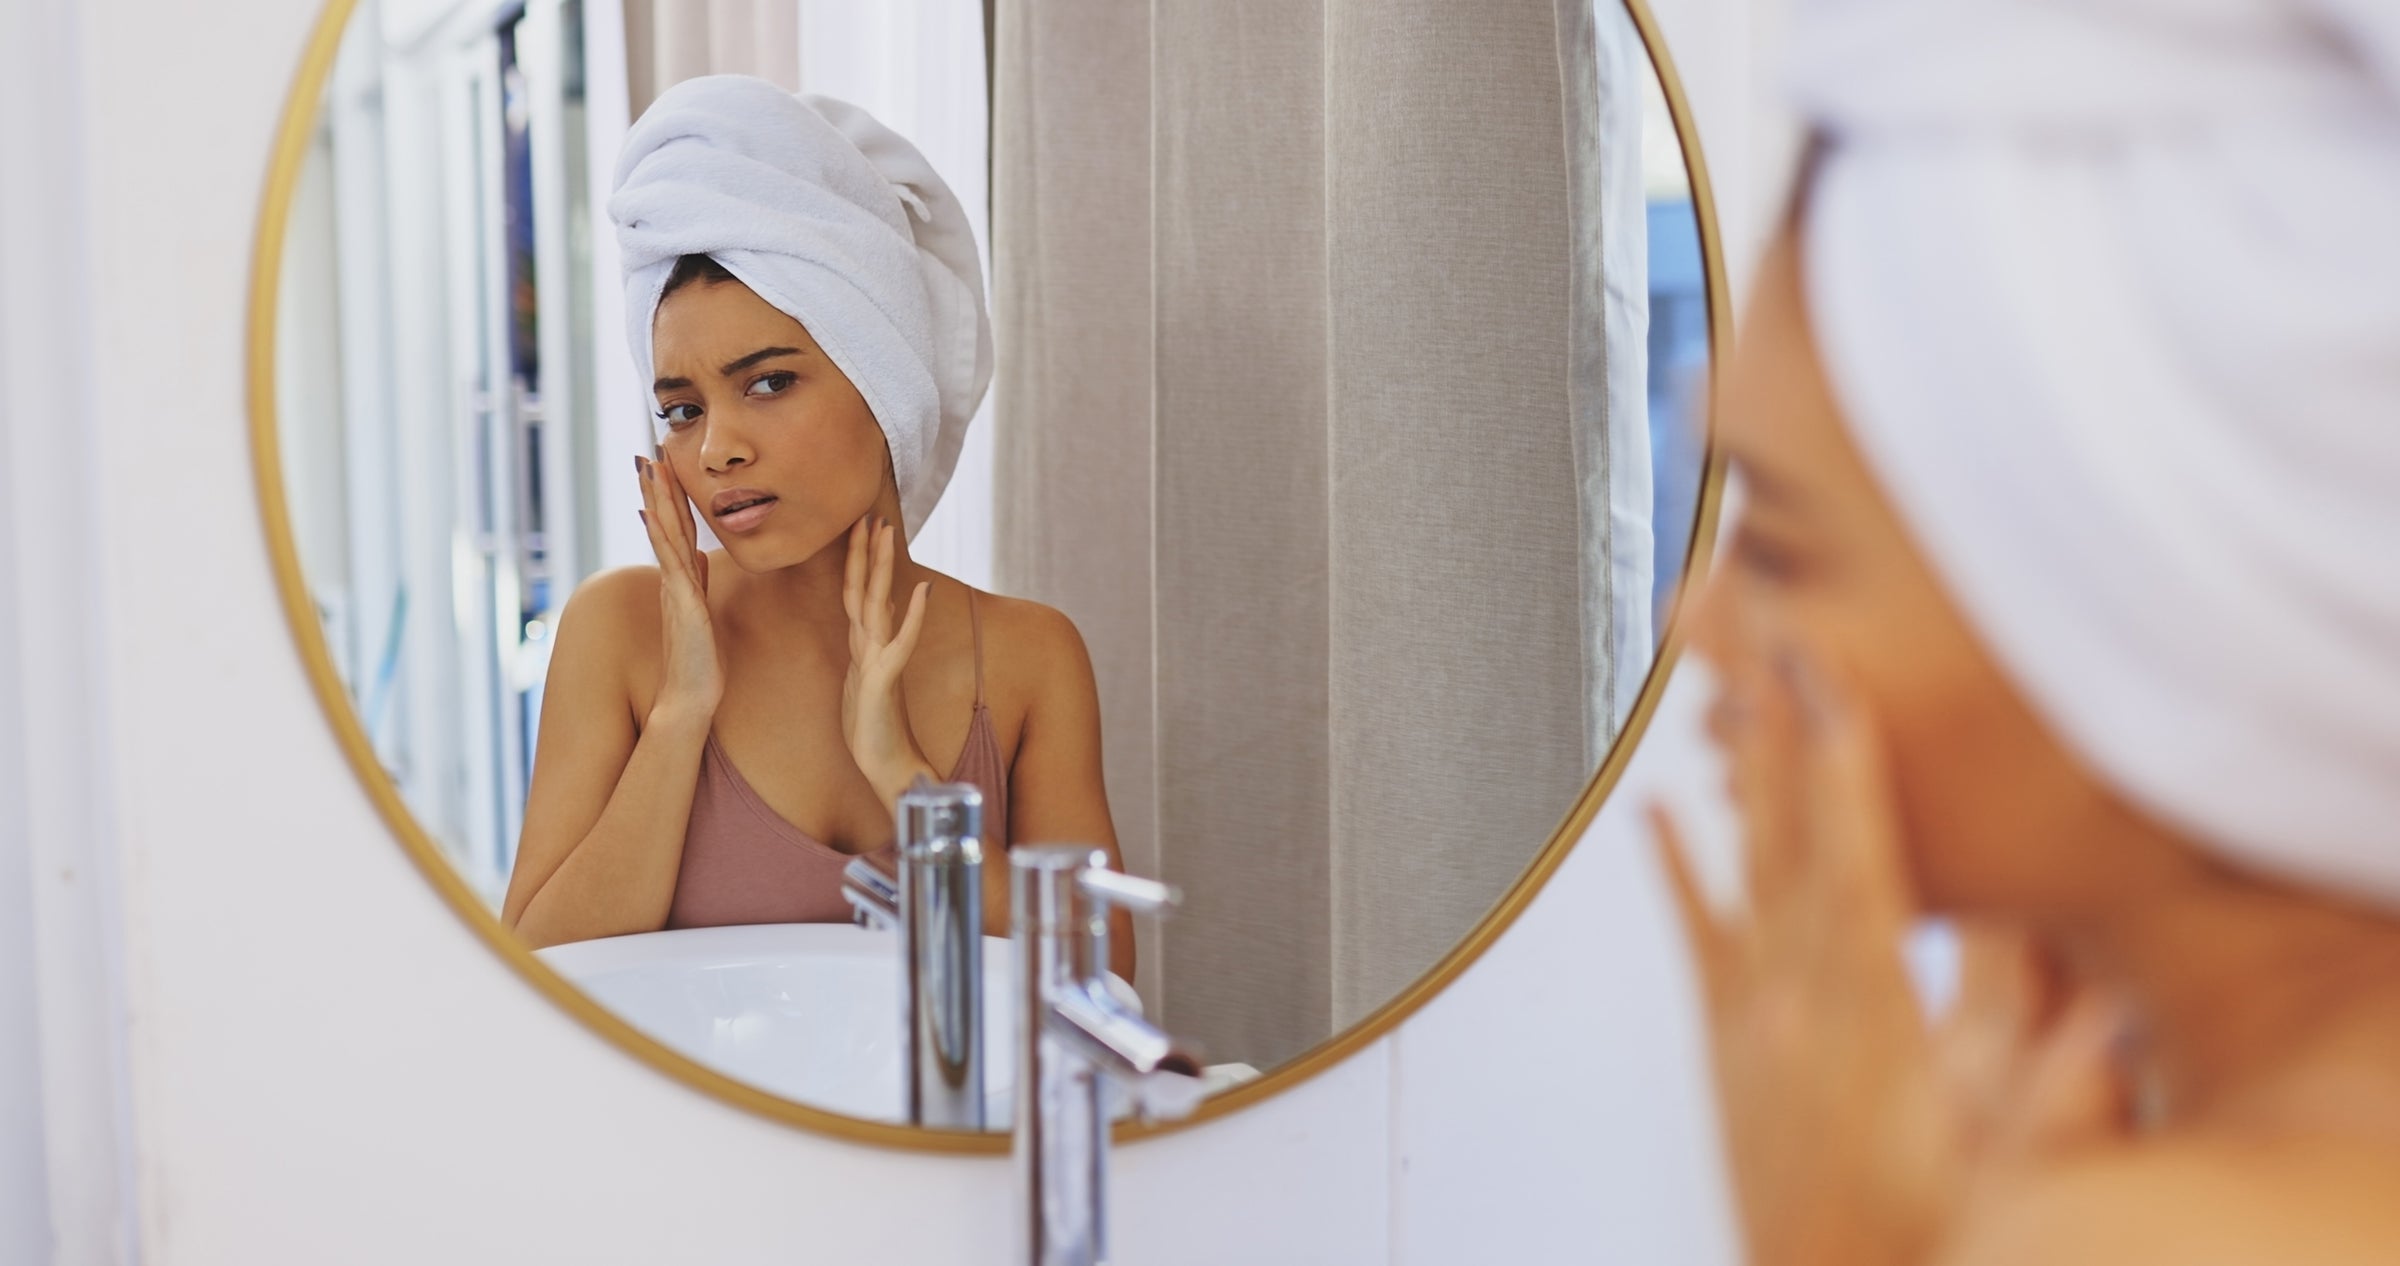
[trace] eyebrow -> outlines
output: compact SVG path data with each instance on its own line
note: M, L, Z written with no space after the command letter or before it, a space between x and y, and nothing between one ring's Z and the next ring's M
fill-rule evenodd
M721 375L729 377L766 360L782 356L802 354L802 348L778 346L759 349L722 366L720 371Z
M1773 472L1762 469L1759 463L1752 459L1736 456L1731 458L1730 465L1743 481L1745 499L1751 503L1788 507L1800 500L1791 484Z
M804 354L803 349L779 346L760 349L739 358L721 367L720 375L729 377L766 360L781 356ZM693 385L690 379L679 377L660 377L655 380L653 386L654 393L662 393L689 388Z

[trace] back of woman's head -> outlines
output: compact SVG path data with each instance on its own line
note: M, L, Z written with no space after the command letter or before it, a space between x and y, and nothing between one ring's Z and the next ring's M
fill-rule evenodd
M1799 93L1820 140L1802 233L1808 319L1852 438L1912 537L2000 667L2061 741L2135 806L2243 865L2400 904L2400 469L2400 145L2400 7L2328 0L2316 4L2239 0L2186 8L2117 0L2065 6L2022 0L1969 0L1937 6L1851 1L1803 23Z

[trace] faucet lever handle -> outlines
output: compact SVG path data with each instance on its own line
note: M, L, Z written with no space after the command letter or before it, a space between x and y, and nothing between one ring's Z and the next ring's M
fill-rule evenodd
M901 918L899 889L895 879L887 875L867 857L856 857L844 867L842 895L853 908L854 920L859 926L885 930L898 928Z
M1158 881L1128 875L1098 866L1083 869L1077 876L1078 886L1086 898L1099 908L1095 913L1104 915L1107 909L1120 908L1137 914L1161 914L1179 904L1182 893L1174 886Z

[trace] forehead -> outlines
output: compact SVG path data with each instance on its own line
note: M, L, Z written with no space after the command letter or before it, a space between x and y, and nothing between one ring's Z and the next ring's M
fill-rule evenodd
M767 302L739 281L694 281L663 298L652 320L653 357L663 375L672 361L693 357L717 363L775 343L809 349L815 348L802 324Z

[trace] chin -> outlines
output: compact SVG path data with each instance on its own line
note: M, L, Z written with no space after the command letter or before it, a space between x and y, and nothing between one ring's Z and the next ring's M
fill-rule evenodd
M790 533L771 530L740 536L719 536L718 540L728 560L746 573L759 574L781 570L800 564L824 548L823 542L812 550Z
M2008 845L2016 833L2007 827L2005 807L1969 805L1956 797L1937 797L1932 805L1922 805L1904 792L1902 862L1912 894L1921 913L1937 916L2004 915L2025 903L2029 883L2038 884L2039 876L2026 874L2026 849Z
M731 538L720 536L718 542L724 553L724 558L743 571L755 574L775 570L787 564L777 558L780 553L771 542L753 538Z
M2089 862L2080 864L2070 852L2037 842L2041 827L2029 825L2026 830L1959 829L1954 823L1950 829L1911 830L1905 843L1903 863L1920 913L1933 916L2042 921L2044 917L2081 904L2089 897L2082 873Z

